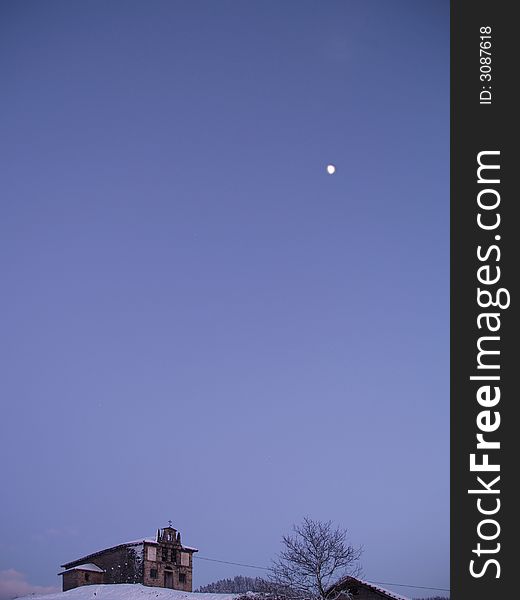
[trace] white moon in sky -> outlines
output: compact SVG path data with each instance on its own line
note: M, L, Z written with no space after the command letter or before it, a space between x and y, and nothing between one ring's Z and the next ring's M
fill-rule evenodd
M331 175L335 173L336 169L336 167L332 164L328 164L326 168L327 172Z

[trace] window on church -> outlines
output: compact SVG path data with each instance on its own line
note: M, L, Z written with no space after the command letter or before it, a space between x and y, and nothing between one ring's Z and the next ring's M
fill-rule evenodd
M89 581L90 577L90 574L89 573L85 573L85 581Z
M162 548L162 561L167 562L168 560L168 549L166 548Z
M153 579L157 579L158 575L158 570L156 569L150 569L150 578Z
M190 557L189 553L185 552L182 552L181 555L181 566L189 566L190 564Z
M155 561L157 560L156 549L155 547L149 546L147 548L147 556L148 560L156 562Z
M184 573L180 573L179 576L179 583L185 583L186 581L186 575Z

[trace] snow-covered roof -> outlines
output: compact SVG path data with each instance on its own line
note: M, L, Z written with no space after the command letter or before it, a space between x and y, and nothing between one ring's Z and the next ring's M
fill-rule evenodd
M94 572L102 573L105 571L93 563L84 563L86 564L81 564L68 569L58 574L59 575L61 575L68 572L76 570L80 570Z
M91 558L110 550L117 548L121 546L133 546L144 545L144 543L154 545L158 545L157 539L150 537L144 537L136 540L129 541L120 543L113 546L110 546L86 555L75 560L60 565L65 568L69 569L68 565L73 565L74 563L82 560ZM182 545L182 549L183 549L189 552L198 552L197 548Z
M151 544L158 544L157 540L153 538L140 538L140 539L127 542L124 542L118 545L139 545L144 543L145 542Z
M338 582L332 587L341 589L343 587L349 585L361 585L366 587L370 589L385 595L388 598L392 600L409 600L409 598L400 595L394 592L381 587L377 584L372 583L368 581L357 578L350 576L348 576Z
M139 540L135 540L130 542L120 543L112 546L108 546L104 548L88 554L68 562L61 565L64 568L69 569L75 563L83 560L87 560L93 558L102 554L108 550L112 550L119 547L124 546L133 546L142 545L145 541L149 543L158 543L152 539L142 538Z
M402 596L394 592L381 587L378 585L364 581L362 581L363 584L375 590L383 593L387 595L391 598L397 600L409 600L406 596Z

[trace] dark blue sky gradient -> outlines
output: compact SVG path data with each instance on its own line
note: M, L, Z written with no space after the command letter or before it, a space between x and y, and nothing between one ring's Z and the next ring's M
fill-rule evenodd
M0 267L2 272L2 414L0 434L3 463L0 569L18 569L34 584L54 585L59 564L104 546L150 534L171 519L201 556L267 566L292 524L307 515L348 527L353 544L363 544L366 579L449 588L448 435L449 40L448 1L74 1L4 2L0 5L1 163ZM195 586L238 573L256 575L257 571L199 561L195 565ZM334 177L325 172L328 161L338 167ZM417 597L428 592L394 588Z

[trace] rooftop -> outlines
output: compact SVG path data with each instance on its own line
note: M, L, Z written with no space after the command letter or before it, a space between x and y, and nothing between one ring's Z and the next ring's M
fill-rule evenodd
M408 598L400 595L394 592L381 587L379 585L357 578L351 576L347 576L333 585L331 589L337 587L341 588L349 586L353 586L357 585L365 587L385 595L389 600L409 600Z
M86 564L81 564L70 568L60 573L57 575L61 575L67 572L78 570L93 572L104 572L104 570L100 568L96 565L91 563L84 563Z
M128 541L104 548L83 556L75 560L62 564L61 567L69 571L74 564L80 561L86 561L107 551L126 546L135 546L144 545L144 543L154 545L158 545L157 539L150 537L144 537L136 540ZM192 547L181 544L181 548L187 552L198 552L197 548Z

